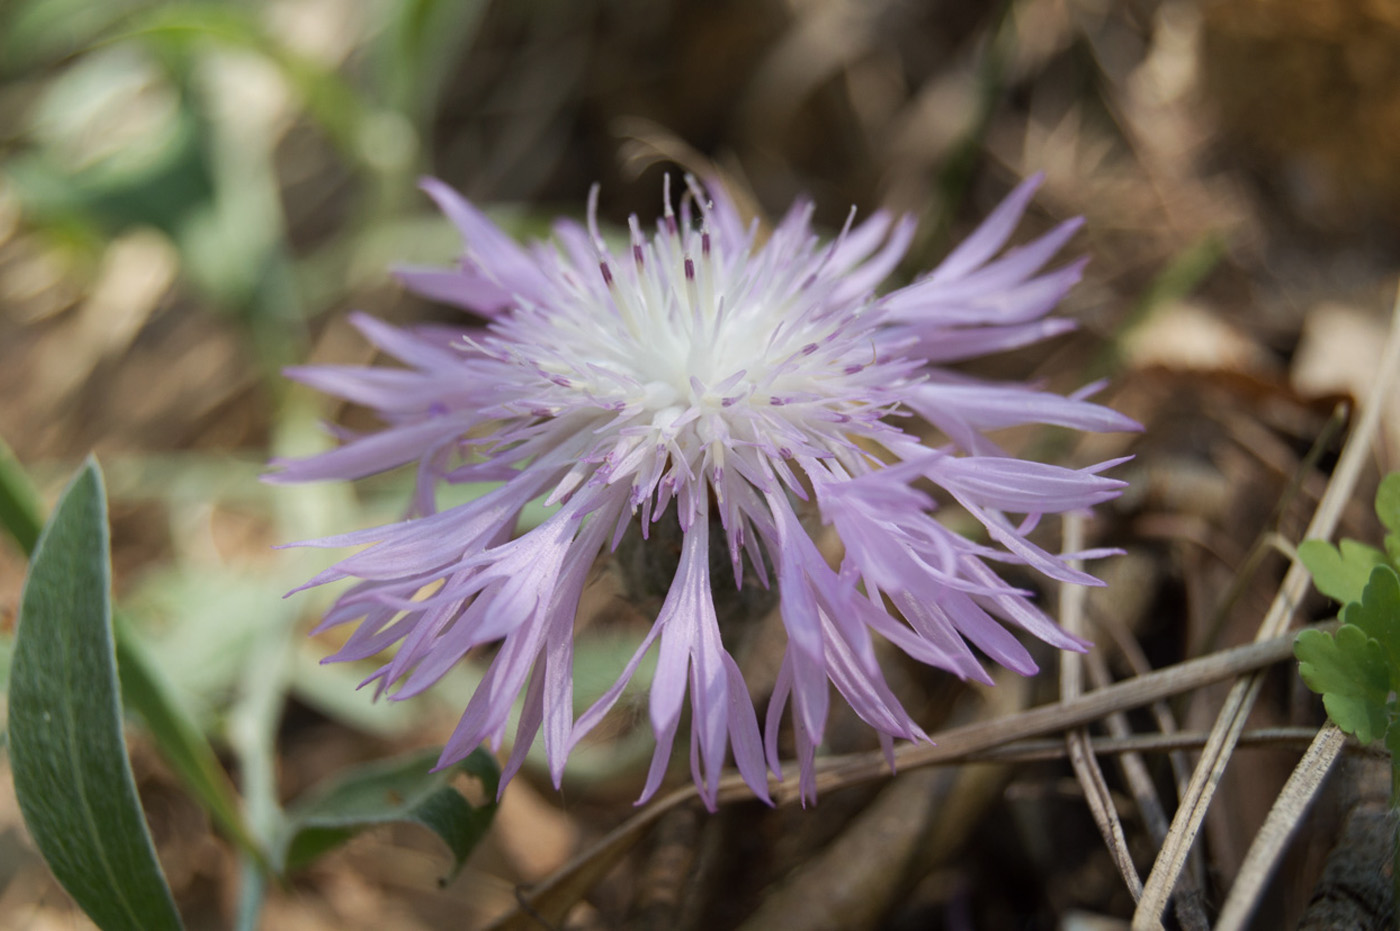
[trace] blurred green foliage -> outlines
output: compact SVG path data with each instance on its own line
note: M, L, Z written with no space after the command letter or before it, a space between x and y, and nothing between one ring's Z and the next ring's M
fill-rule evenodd
M347 42L316 55L306 50L327 44L317 32L336 28L324 22L280 23L272 4L25 0L0 13L0 77L23 101L21 118L0 147L0 174L16 194L26 224L68 248L94 255L111 238L138 227L158 230L179 248L181 274L205 306L231 314L245 325L266 376L303 355L306 345L306 319L343 299L361 238L406 213L427 214L413 194L438 86L478 18L482 4L432 1L356 6L363 19ZM285 166L279 165L278 142L291 124L311 126L331 149L356 208L331 236L309 248L290 239L284 200ZM280 382L269 376L269 388L280 394Z

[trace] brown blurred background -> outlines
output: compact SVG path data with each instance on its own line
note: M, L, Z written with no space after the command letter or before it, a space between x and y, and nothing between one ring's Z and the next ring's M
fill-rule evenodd
M1147 424L1145 437L1072 448L1063 436L1025 438L1046 454L1081 460L1132 451L1134 489L1094 532L1130 554L1102 568L1115 587L1097 605L1159 665L1247 639L1282 567L1272 562L1232 591L1254 542L1273 528L1296 540L1336 450L1303 467L1335 401L1372 383L1400 261L1400 5L1392 0L1004 0L994 3L898 0L413 0L259 0L245 4L12 0L0 9L0 437L50 495L86 452L96 450L112 484L116 588L167 673L239 773L249 763L227 737L250 701L249 673L270 650L286 659L285 710L266 733L284 801L342 766L443 740L471 687L470 673L412 705L370 705L354 671L316 667L328 644L301 637L325 599L279 599L317 565L271 544L395 518L407 480L392 476L356 488L274 490L256 481L267 455L316 448L318 418L358 424L364 417L289 388L278 370L297 361L369 362L373 356L344 320L356 308L400 321L461 319L402 294L386 271L392 262L449 262L459 242L414 186L423 172L445 178L518 236L542 236L556 214L579 214L595 180L608 221L658 210L663 171L718 172L758 215L775 215L801 192L815 197L819 224L837 229L852 206L914 212L922 223L901 279L928 269L1023 176L1046 176L1020 237L1077 214L1088 222L1070 248L1093 259L1062 311L1083 324L1076 336L981 364L976 370L1073 388L1096 376L1114 379L1107 399ZM1072 928L1077 915L1122 919L1132 907L1061 764L998 768L989 781L939 777L914 853L883 868L900 881L866 891L849 928ZM516 884L534 882L631 811L641 753L625 736L578 761L561 797L534 769L512 787L490 840L455 883L440 891L441 852L413 829L371 831L269 896L262 928L475 928L513 904ZM741 808L677 831L697 855L692 880L676 883L681 927L733 927L776 894L875 804L875 789L832 795L813 814ZM163 860L192 929L230 927L238 893L233 855L138 734L132 752ZM1249 839L1297 751L1245 753L1207 830L1203 883L1225 889ZM0 802L0 928L77 928L85 921L43 871L7 790ZM636 927L649 885L644 848L571 915L570 928ZM996 706L920 670L900 672L930 726ZM1318 855L1307 840L1264 922L1295 917ZM1270 723L1316 723L1317 712L1281 674L1262 716ZM0 625L12 630L25 563L16 549L0 545ZM580 653L602 682L630 648L625 621ZM1400 431L1391 412L1363 503L1380 473L1400 466ZM1211 697L1177 709L1187 727L1208 725ZM1358 503L1343 532L1368 539L1376 528ZM1054 693L1045 678L1011 691L1023 705ZM1145 868L1155 849L1137 836Z

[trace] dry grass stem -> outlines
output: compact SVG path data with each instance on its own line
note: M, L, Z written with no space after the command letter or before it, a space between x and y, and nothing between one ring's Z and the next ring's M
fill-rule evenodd
M1169 829L1169 821L1150 773L1139 752L1130 749L1117 756L1117 763L1138 807L1143 822L1156 847L1160 848ZM1184 931L1208 931L1209 926L1204 907L1203 884L1196 870L1185 870L1178 884L1176 906L1177 917ZM1112 680L1101 655L1092 651L1085 657L1087 669L1096 688L1106 687ZM1126 714L1116 711L1105 718L1104 724L1112 738L1130 740L1134 738ZM1163 736L1176 734L1175 724L1168 711ZM1182 754L1172 753L1173 761ZM1140 897L1140 885L1136 893ZM1099 752L1105 752L1099 745Z
M1311 805L1333 765L1339 757L1346 740L1346 734L1329 721L1317 734L1316 738L1293 772L1251 845L1216 924L1216 931L1239 931L1244 928L1292 834Z
M1097 827L1105 842L1115 865L1136 901L1142 894L1142 881L1133 862L1121 821L1114 806L1111 793L1091 746L1091 740L1087 728L1078 728L1066 733L1065 739L1068 755ZM1085 616L1086 590L1081 586L1063 585L1060 590L1059 604L1061 625L1072 635L1083 637L1088 634ZM1063 702L1079 698L1083 691L1084 656L1066 650L1061 655L1060 695ZM1065 552L1078 552L1084 548L1084 519L1081 514L1074 513L1064 516L1063 544Z
M1208 731L1192 732L1150 733L1119 736L1097 737L1090 745L1097 756L1128 756L1149 753L1172 753L1184 750L1197 750L1204 747L1209 737ZM1068 754L1063 741L1050 739L1026 740L980 752L969 754L956 762L1000 761L1022 763L1066 759ZM1241 735L1239 746L1253 748L1286 748L1304 751L1316 737L1316 729L1303 727L1272 727L1247 730ZM1352 744L1347 749L1362 755L1382 754L1381 751ZM1161 827L1165 837L1167 825L1164 817Z

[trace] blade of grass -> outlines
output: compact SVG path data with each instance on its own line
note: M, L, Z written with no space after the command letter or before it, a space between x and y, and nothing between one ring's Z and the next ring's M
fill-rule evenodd
M0 438L0 523L26 555L31 555L39 539L43 522L40 498L32 483L8 446Z
M1162 305L1182 300L1192 294L1226 255L1226 240L1221 234L1212 232L1205 234L1174 257L1150 283L1116 329L1112 340L1106 343L1085 371L1085 378L1090 381L1112 375L1120 368L1123 342L1133 330L1141 325Z
M208 812L220 830L246 854L265 868L268 861L263 849L250 834L244 821L236 791L208 741L193 720L183 713L158 669L149 659L129 624L118 614L115 626L117 665L124 704L136 711L154 738L163 758L174 768L184 786Z

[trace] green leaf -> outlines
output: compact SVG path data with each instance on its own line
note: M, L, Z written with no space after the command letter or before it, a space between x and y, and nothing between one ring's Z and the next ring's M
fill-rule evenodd
M14 785L25 821L51 870L76 901L103 930L161 931L182 926L156 856L138 799L123 739L109 596L110 563L105 495L98 466L90 460L69 486L39 540L23 593L11 675L9 740Z
M1375 504L1377 515L1381 522L1391 532L1384 538L1384 546L1390 562L1396 569L1400 571L1400 470L1385 477L1378 488Z
M495 760L481 748L459 763L441 772L431 771L438 757L437 751L415 753L405 757L367 764L343 772L286 813L288 828L282 845L284 869L291 870L305 865L366 828L397 822L417 823L434 832L449 846L454 862L444 882L454 877L489 827L495 813L499 774ZM468 772L481 780L488 803L476 807L448 783L456 771Z
M1400 470L1386 476L1379 485L1375 503L1376 512L1381 522L1386 528L1394 533L1400 533Z
M1373 568L1386 562L1385 554L1374 548L1350 539L1341 540L1340 549L1325 541L1311 538L1298 545L1298 555L1313 577L1315 587L1323 594L1344 604L1360 600L1364 588Z
M247 830L233 786L204 734L171 694L171 690L128 625L119 617L116 626L116 653L123 701L139 715L154 739L163 757L175 770L185 787L207 811L224 834L262 865L267 858Z
M399 4L378 44L380 56L380 92L390 105L411 115L418 126L432 114L441 87L470 41L489 5L478 0L409 0Z
M1341 615L1344 626L1356 626L1380 646L1387 661L1390 674L1389 685L1390 689L1400 689L1400 577L1388 566L1381 565L1374 568L1359 600L1346 605Z
M368 734L387 739L407 732L421 719L422 707L410 702L374 701L370 690L357 688L365 679L366 671L355 664L322 664L325 654L324 643L307 639L296 651L293 660L295 666L290 676L293 692L297 699L342 724ZM464 664L452 670L453 675L461 675L467 668Z
M0 523L26 555L32 552L37 542L42 526L41 508L37 491L7 445L0 439Z
M1294 648L1302 678L1310 689L1323 695L1325 708L1333 721L1343 730L1356 736L1363 743L1369 743L1385 734L1388 726L1387 701L1390 689L1384 650L1358 627L1344 623L1334 637L1320 630L1303 630L1296 639Z

